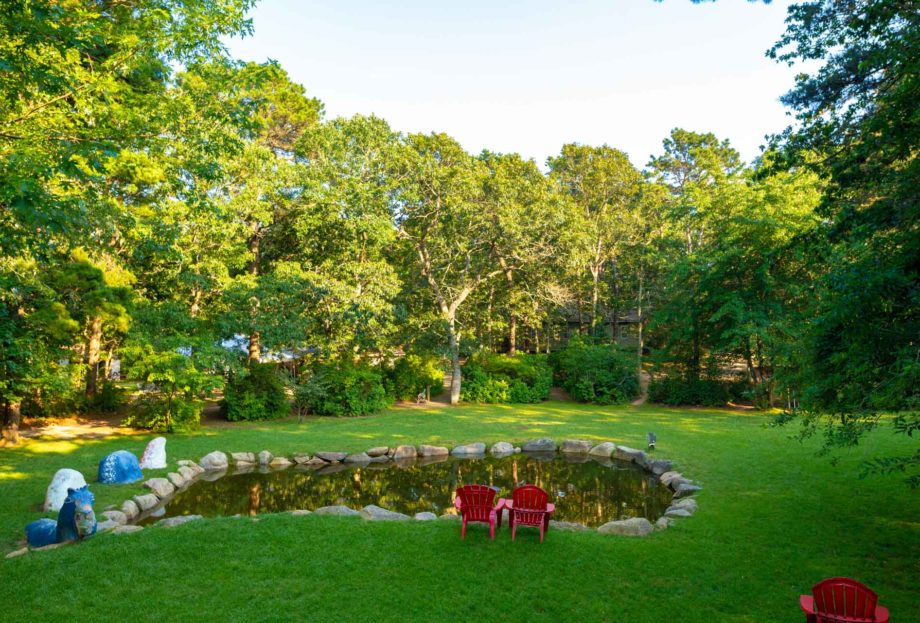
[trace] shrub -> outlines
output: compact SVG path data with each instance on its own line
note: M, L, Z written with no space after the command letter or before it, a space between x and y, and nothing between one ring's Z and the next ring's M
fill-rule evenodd
M649 386L648 399L652 402L674 406L685 405L708 406L723 406L728 403L742 400L750 390L750 385L745 381L735 381L688 377L681 375L670 375L653 379Z
M552 384L552 371L544 355L521 354L513 356L492 354L481 350L469 358L462 369L462 397L465 401L487 403L535 403L547 398Z
M626 402L634 398L639 392L639 383L636 358L634 354L624 352L608 345L594 345L577 338L570 341L565 348L553 354L551 358L557 381L570 395L575 401L602 404L616 404Z
M143 393L137 398L132 406L131 413L124 421L124 425L147 429L157 432L176 432L193 430L198 428L200 424L200 417L203 401L183 394L173 395L169 393L157 391L149 391Z
M380 370L365 364L353 364L349 362L339 362L317 366L315 373L297 388L295 400L299 409L305 409L317 415L349 416L370 414L391 406L392 400L385 389L383 375Z
M272 419L286 415L290 410L284 379L275 369L274 364L263 364L251 363L247 373L231 377L226 387L223 403L223 412L229 421L246 421Z
M445 375L438 358L431 355L409 354L397 360L387 372L385 382L389 394L398 400L414 401L420 393L430 388L431 395L436 395L442 392Z

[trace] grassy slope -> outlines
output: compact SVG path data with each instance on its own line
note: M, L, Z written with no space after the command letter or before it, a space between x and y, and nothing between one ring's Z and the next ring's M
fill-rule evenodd
M819 579L837 574L855 577L877 589L896 622L919 621L920 497L893 477L857 480L857 462L875 452L907 451L911 442L881 429L835 466L813 455L817 445L791 442L786 431L763 428L764 416L712 411L691 411L644 407L599 408L552 402L537 406L416 410L398 408L377 417L248 425L168 438L169 459L197 458L214 449L230 451L269 449L276 454L321 450L360 450L379 444L524 440L540 436L607 439L642 448L646 431L654 430L659 436L658 455L674 459L682 471L705 484L698 513L676 527L644 539L552 532L542 547L529 532L512 544L506 529L491 543L484 531L474 529L462 543L455 523L374 524L350 518L272 515L256 521L229 518L197 522L170 530L155 528L131 536L104 535L79 545L0 561L0 581L7 589L2 620L52 620L83 611L93 620L314 620L443 620L448 618L543 621L799 621L797 597ZM92 476L102 455L121 447L140 453L148 436L99 441L34 443L17 450L0 450L0 549L12 550L24 524L40 515L35 510L55 469L67 466ZM98 510L139 490L138 486L95 487Z

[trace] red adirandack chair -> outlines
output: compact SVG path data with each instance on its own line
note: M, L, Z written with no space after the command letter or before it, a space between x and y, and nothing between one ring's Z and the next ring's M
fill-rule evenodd
M512 540L515 539L517 525L535 526L539 528L541 544L549 525L549 521L554 511L554 504L548 502L548 496L546 492L534 485L524 485L514 490L511 501L505 501L505 507L509 509L509 522L512 532Z
M483 485L465 485L457 489L457 496L454 503L456 507L460 512L462 520L461 538L465 538L467 523L472 522L488 523L490 528L490 538L494 540L496 525L500 528L502 512L505 501L501 499L494 503L496 489Z
M889 619L888 609L877 604L878 598L876 593L861 583L848 578L835 577L821 581L812 588L812 595L801 595L800 606L805 613L807 623L888 623Z

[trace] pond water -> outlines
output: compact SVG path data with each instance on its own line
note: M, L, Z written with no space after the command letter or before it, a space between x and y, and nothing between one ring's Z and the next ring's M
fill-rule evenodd
M164 517L192 514L212 516L252 515L341 504L357 509L373 504L408 515L426 511L437 514L454 513L453 499L457 487L466 484L485 484L499 488L497 496L509 498L516 485L535 484L547 491L556 508L554 520L579 522L593 527L609 521L643 516L653 521L662 515L671 502L671 493L657 478L632 464L616 461L569 457L518 454L503 458L487 457L472 459L427 459L397 464L392 461L361 466L334 464L318 470L300 467L278 470L258 470L230 473L211 481L201 479L171 499L167 505L138 523L150 523Z

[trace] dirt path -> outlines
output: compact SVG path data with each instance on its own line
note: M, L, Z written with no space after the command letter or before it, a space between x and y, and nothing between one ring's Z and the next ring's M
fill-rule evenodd
M25 440L45 439L56 440L99 439L114 436L122 436L148 434L148 431L139 430L121 426L121 416L101 416L39 419L33 420L26 420L20 430L20 436Z
M635 400L631 402L631 405L638 406L645 404L648 397L648 388L650 381L650 376L646 371L642 370L640 373L640 396Z

